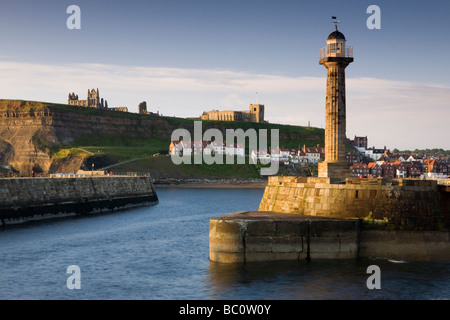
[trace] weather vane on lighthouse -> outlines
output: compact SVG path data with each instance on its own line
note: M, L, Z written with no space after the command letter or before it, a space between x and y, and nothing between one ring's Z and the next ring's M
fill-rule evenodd
M334 21L333 22L335 26L335 30L337 30L337 25L342 22L338 21L336 16L332 16L332 18Z

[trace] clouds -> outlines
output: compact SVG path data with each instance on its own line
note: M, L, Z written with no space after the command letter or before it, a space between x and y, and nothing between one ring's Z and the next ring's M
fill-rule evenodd
M101 97L107 99L110 106L127 106L131 112L136 112L139 102L146 100L150 110L159 110L162 114L186 117L198 116L204 111L215 109L246 110L249 104L258 102L266 105L266 118L269 122L302 125L323 126L325 114L325 89L326 85L325 72L323 77L294 77L233 71L229 70L166 68L159 68L97 64L61 64L57 65L24 63L2 61L0 65L0 98L33 100L66 103L68 92L75 92L84 100L88 88L99 88ZM450 87L428 84L421 84L372 78L347 78L346 88L347 94L347 136L359 135L368 136L369 144L377 147L400 148L415 148L438 147L450 150L449 108L450 94Z
M441 147L446 149L450 149L450 128L449 124L450 114L450 88L438 85L422 84L367 78L347 79L347 132L359 135L368 135L370 145L394 147L404 149L427 148Z

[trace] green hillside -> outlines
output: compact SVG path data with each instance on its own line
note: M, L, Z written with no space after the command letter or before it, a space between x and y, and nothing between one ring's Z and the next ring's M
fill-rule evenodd
M118 172L151 172L156 175L163 176L186 177L190 176L215 177L236 177L253 178L258 177L258 172L254 165L175 165L171 162L171 158L166 156L155 156L155 154L163 155L168 153L172 133L175 129L182 128L187 129L194 140L194 120L181 118L152 115L142 115L117 111L78 107L61 104L41 102L14 100L0 100L0 111L12 112L50 116L64 123L56 126L54 131L56 136L51 136L46 128L36 130L32 137L33 142L36 147L50 156L53 161L55 170L65 171L65 163L73 163L73 159L83 159L81 167L90 171L93 163L95 169L109 169ZM324 130L319 128L263 123L215 121L202 121L202 128L203 134L207 129L214 128L221 130L225 141L226 129L241 129L245 131L253 129L257 132L261 129L267 129L268 133L273 129L279 129L279 144L281 148L298 148L304 145L309 146L324 145Z
M240 178L251 179L260 177L257 169L254 165L250 165L247 157L246 164L235 164L231 165L223 164L186 164L176 165L172 163L170 156L164 156L169 152L170 137L172 130L165 131L147 139L139 139L123 136L118 137L97 135L93 137L88 136L77 140L72 149L77 152L82 149L94 154L86 162L87 170L91 162L97 163L96 167L104 168L118 172L151 172L153 177L164 178L168 177L177 178ZM203 121L203 132L209 128L217 128L221 130L225 139L225 129L242 129L246 131L250 129L267 129L269 133L271 129L278 129L280 136L280 148L298 148L304 145L309 146L323 145L323 137L324 131L320 129L296 126L234 122ZM161 117L170 124L167 128L188 128L193 138L193 120L179 118ZM247 142L247 154L248 152L248 139Z

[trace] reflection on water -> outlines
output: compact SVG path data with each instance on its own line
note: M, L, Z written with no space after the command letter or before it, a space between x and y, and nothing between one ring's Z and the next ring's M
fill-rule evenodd
M360 259L358 260L304 260L292 262L255 262L243 264L225 264L210 262L208 279L211 287L210 299L273 299L291 300L326 299L450 299L450 263L408 262L401 264L395 263L382 259ZM371 273L366 273L369 265L376 265L380 267L381 273L381 290L367 288L366 282Z
M221 264L209 261L209 219L241 210L257 210L264 190L240 189L185 189L170 188L157 190L160 203L154 206L123 211L111 214L54 221L44 221L16 227L0 229L0 299L220 299L231 299L235 300L258 299L450 299L450 264L440 263L399 263L382 260L319 260L291 262L273 262L238 264ZM80 290L68 290L66 286L66 267L74 264L80 266L82 281ZM370 290L366 288L367 267L373 263L381 267L381 290Z

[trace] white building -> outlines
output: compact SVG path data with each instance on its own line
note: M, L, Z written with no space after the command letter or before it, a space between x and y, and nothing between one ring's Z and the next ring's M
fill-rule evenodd
M227 155L234 155L242 157L246 156L245 155L245 150L242 144L236 143L226 143L225 146Z
M269 154L267 150L252 150L250 157L251 157L253 163L257 163L259 162L265 164L267 164L271 162L272 158L270 152Z
M365 154L368 158L369 157L375 161L377 161L383 156L384 152L384 150L382 149L369 148L365 150Z
M177 155L181 156L185 155L189 156L194 155L202 155L200 154L209 155L237 155L235 156L245 157L245 150L243 145L237 143L227 145L226 143L213 141L209 143L204 141L172 141L169 147L169 155Z
M324 154L324 148L316 147L308 147L303 151L305 152L308 163L312 164L316 164L320 162L321 160L321 155Z

